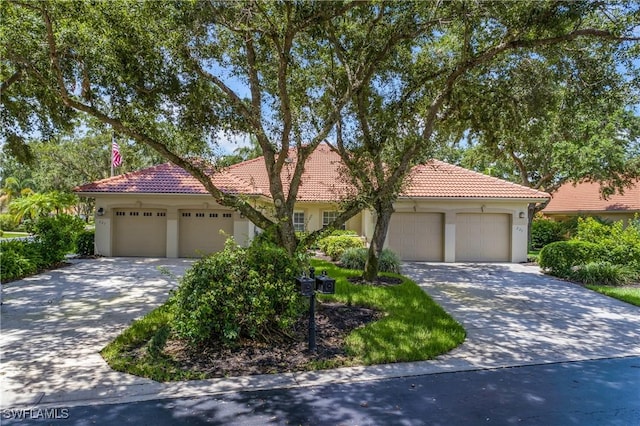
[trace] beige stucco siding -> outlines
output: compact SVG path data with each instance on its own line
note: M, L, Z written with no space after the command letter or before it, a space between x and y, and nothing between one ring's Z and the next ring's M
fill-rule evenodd
M463 230L457 217L472 214L487 215L501 215L503 224L508 222L507 229L501 227L501 247L508 251L508 255L500 257L512 262L523 262L527 260L527 201L456 199L401 199L394 206L397 216L392 218L392 225L385 245L395 248L402 244L401 252L411 253L406 260L441 260L447 262L459 261L463 254L457 247L466 243L465 235L483 235ZM256 235L256 227L240 214L215 203L210 196L170 194L164 195L112 194L98 195L96 197L96 209L103 208L104 215L96 217L96 253L105 256L114 256L123 253L115 214L118 210L129 209L147 210L154 209L165 212L163 230L156 226L153 231L147 230L145 235L154 234L153 244L156 248L164 243L164 252L158 251L157 256L177 257L191 255L187 246L214 243L217 248L222 239L216 239L220 229L233 236L238 243L246 246ZM201 229L194 224L188 225L180 221L181 211L232 214L225 226L202 227L209 232L213 227L217 235L210 234L210 240L186 242ZM297 205L295 210L304 212L306 231L312 231L322 228L323 211L337 211L337 205L329 203L313 203L305 202ZM369 243L374 231L375 213L369 210L365 210L348 221L345 227L365 237ZM398 228L397 224L400 216L409 222ZM403 233L410 236L411 241L403 243ZM475 226L486 227L482 221ZM269 211L268 205L264 203L265 211ZM420 218L426 219L423 227Z

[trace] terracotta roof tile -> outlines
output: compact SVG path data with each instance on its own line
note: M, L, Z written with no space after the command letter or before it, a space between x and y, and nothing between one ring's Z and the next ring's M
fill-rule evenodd
M536 199L543 200L549 198L548 194L436 160L432 160L426 164L415 167L412 171L401 196L423 198L473 198ZM76 192L85 193L167 193L206 194L204 187L194 178L182 169L170 163L161 165L76 187ZM301 202L320 201L338 201L353 189L346 179L340 178L340 170L342 163L338 155L325 144L320 144L307 160L298 193L297 200ZM269 182L262 157L231 166L212 175L213 182L226 192L270 196ZM290 150L289 155L291 161L286 163L283 172L283 185L286 193L295 166L296 150Z
M547 213L565 213L588 212L623 211L640 211L640 179L634 186L626 189L622 195L617 193L609 197L606 200L602 198L600 191L600 184L591 182L583 182L575 185L571 183L564 184L554 193L551 200L542 212Z
M517 198L548 199L550 194L476 172L438 160L431 160L425 164L416 166L410 174L402 195L407 197L452 198Z

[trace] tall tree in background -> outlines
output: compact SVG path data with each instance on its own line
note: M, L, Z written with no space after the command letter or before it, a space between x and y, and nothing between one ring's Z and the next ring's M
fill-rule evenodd
M625 188L639 176L640 119L631 109L639 100L636 80L617 71L620 65L614 58L613 52L604 52L600 49L587 49L584 44L575 46L572 54L561 62L540 56L511 57L491 78L476 81L477 89L487 101L481 104L468 103L459 106L457 121L467 132L466 138L469 148L460 159L465 167L488 171L492 174L529 187L552 193L565 182L587 180L602 183L605 195Z
M42 133L67 125L73 112L88 114L134 141L147 145L197 178L219 203L239 211L261 228L273 228L278 241L292 253L297 244L292 221L293 208L306 158L330 133L357 84L336 86L326 78L332 72L325 58L330 56L331 44L321 37L320 29L331 21L341 19L348 10L361 10L366 30L374 34L395 25L401 15L420 18L411 11L410 3L384 5L389 13L375 20L378 3L340 2L141 2L119 1L93 3L83 2L7 1L2 3L3 35L0 54L2 58L3 124L12 150L21 151L17 139L38 124ZM273 203L272 215L266 214L241 198L223 191L214 185L201 165L188 160L189 154L199 154L208 144L214 144L222 131L250 134L256 138L263 152ZM402 38L413 37L413 30L404 34L365 49L366 64L353 72L358 80L366 79ZM298 148L290 182L282 177L291 146ZM358 212L360 206L353 202L336 220L343 221ZM32 110L29 102L37 98L38 108ZM185 143L176 146L176 135Z
M2 119L8 148L18 153L26 152L19 138L38 124L42 134L70 125L69 117L78 112L87 114L132 140L147 145L197 178L219 203L236 209L261 228L273 227L279 242L292 253L297 245L291 216L307 156L325 139L334 140L361 192L346 202L336 225L357 212L366 201L379 213L371 253L380 253L393 204L412 165L428 156L438 140L447 138L464 116L457 113L466 102L491 107L477 82L488 81L515 57L542 57L550 68L566 63L574 48L603 48L603 54L624 58L635 45L640 6L635 2L440 2L175 2L60 2L2 1L2 38L0 45L3 114ZM271 215L216 187L201 166L188 160L190 155L199 155L224 132L253 135L262 149L273 202ZM291 146L298 149L290 179L283 178Z
M528 132L527 125L537 119L564 114L567 118L580 110L586 123L595 120L601 111L621 111L620 105L633 100L632 87L623 87L616 67L621 65L621 57L629 62L636 44L638 6L580 2L567 3L553 2L485 3L449 2L437 7L423 5L429 29L387 60L357 94L351 106L351 118L338 128L337 147L355 184L362 194L367 190L376 214L376 224L365 271L365 279L373 280L377 273L378 258L383 246L393 210L393 206L412 166L433 154L442 141L450 140L455 135L474 135L480 130L508 129L485 143L496 158L506 154L505 144L517 138L507 137ZM534 62L535 73L520 72L523 79L531 84L547 85L552 93L522 93L521 88L504 76L519 64ZM357 68L359 56L336 35L332 39L335 46L336 58L347 70ZM577 108L586 98L600 103L602 107ZM549 102L548 94L551 100L561 98L574 103L575 107ZM521 98L509 104L493 93ZM526 117L531 121L512 120L511 112ZM521 111L529 105L535 105L536 110L531 115ZM560 151L563 141L551 139L550 143ZM599 91L587 88L599 79ZM525 141L538 141L537 136L529 134ZM621 131L619 127L611 125L609 132ZM582 138L577 140L586 147L590 144ZM609 168L620 171L616 164L608 164ZM338 35L353 28L335 30ZM569 70L574 81L564 78ZM632 175L617 173L623 180ZM604 61L594 69L594 61ZM371 37L363 32L363 39Z

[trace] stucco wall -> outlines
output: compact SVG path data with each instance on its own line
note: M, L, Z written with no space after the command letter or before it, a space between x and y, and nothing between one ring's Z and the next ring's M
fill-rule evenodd
M167 245L166 249L167 257L178 257L179 224L178 215L181 209L214 209L227 210L233 214L233 235L237 242L244 245L253 239L256 233L256 227L240 214L213 202L210 196L176 195L112 195L96 196L96 211L102 207L104 214L96 217L96 254L107 256L113 256L113 209L130 208L156 208L165 209L167 213ZM402 199L394 205L396 212L435 212L444 214L444 261L449 262L455 261L456 228L456 215L460 213L503 213L511 216L511 262L523 262L527 260L527 202L522 202L491 200L419 200ZM305 212L306 230L311 231L322 228L322 216L324 211L336 211L337 205L328 203L300 203L295 210ZM375 213L365 210L348 221L346 225L347 229L353 230L370 241L374 231Z

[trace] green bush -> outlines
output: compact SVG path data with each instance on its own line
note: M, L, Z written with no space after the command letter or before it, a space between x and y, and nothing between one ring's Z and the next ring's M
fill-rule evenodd
M84 221L78 217L65 214L60 214L55 216L39 218L33 225L33 231L36 235L39 242L46 248L42 254L44 260L51 265L62 261L66 254L74 250L76 237L85 227Z
M342 267L349 269L360 270L364 270L368 253L368 248L352 248L345 251L340 258L340 263ZM400 261L397 255L389 249L384 249L381 253L379 261L379 271L383 272L400 273Z
M291 327L301 312L301 299L295 288L295 278L299 272L299 266L284 249L265 242L256 242L248 248L239 247L230 238L226 244L224 250L196 262L185 274L172 299L175 317L174 329L179 336L196 346L210 342L219 342L228 347L236 346L241 339L268 340Z
M85 256L93 256L95 251L95 231L84 230L79 233L76 237L76 249L78 255Z
M10 240L0 242L0 281L5 282L11 280L18 279L35 273L48 265L43 260L41 254L43 250L42 245L36 242Z
M612 264L608 262L591 262L584 265L579 266L572 272L572 278L585 284L590 285L597 285L616 286L628 284L638 278L638 273L629 267L617 264Z
M318 240L317 244L321 251L323 251L328 257L329 255L334 261L341 257L345 250L352 248L360 248L364 247L364 243L361 238L356 235L332 235Z
M570 240L572 241L561 241L552 243L545 246L541 251L538 259L539 265L553 275L565 278L570 278L573 268L590 262L600 260L601 247L597 244L584 241Z
M7 213L4 213L0 214L0 230L7 231L16 231L18 227L18 225L15 220L13 215Z
M532 221L531 238L532 248L538 250L551 243L558 241L562 241L566 239L565 236L566 231L565 227L562 223L542 218L537 218Z
M626 228L621 220L610 224L600 222L592 218L579 218L576 233L576 240L585 241L597 244L601 247L601 256L600 260L620 265L627 265L639 272L640 272L640 225L636 222L632 221Z

